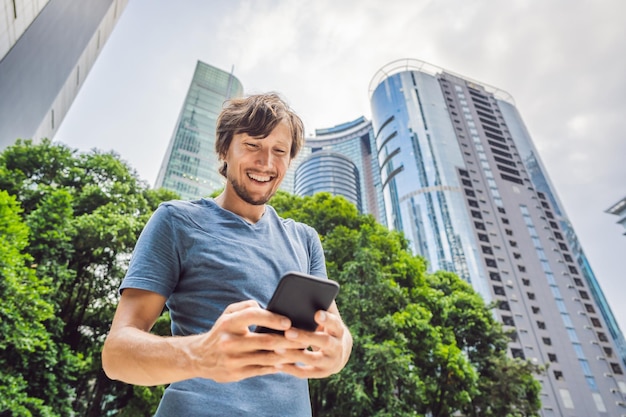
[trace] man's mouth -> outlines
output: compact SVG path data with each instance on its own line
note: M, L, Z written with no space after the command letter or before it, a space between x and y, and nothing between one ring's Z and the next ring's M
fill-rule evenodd
M268 175L257 174L251 173L249 173L247 174L249 178L258 182L267 182L271 181L273 177Z

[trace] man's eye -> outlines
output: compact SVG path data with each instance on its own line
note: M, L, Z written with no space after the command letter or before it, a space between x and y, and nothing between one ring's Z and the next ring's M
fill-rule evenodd
M255 143L251 143L249 142L244 144L246 145L246 146L250 148L258 148L259 146L259 145Z

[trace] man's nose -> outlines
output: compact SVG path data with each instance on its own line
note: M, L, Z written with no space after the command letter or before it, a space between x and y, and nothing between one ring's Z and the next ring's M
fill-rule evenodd
M257 163L262 166L265 167L270 167L273 161L273 157L271 151L268 149L262 149L258 154L258 158Z

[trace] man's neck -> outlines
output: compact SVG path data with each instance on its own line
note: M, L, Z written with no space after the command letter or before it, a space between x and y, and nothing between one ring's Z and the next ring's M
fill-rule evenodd
M258 222L263 217L266 208L265 204L261 205L253 205L241 200L237 195L230 195L234 193L226 189L218 196L213 200L221 207L241 217L248 222L254 224Z

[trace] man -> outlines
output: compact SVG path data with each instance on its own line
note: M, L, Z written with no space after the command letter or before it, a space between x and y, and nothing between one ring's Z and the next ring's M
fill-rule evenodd
M267 202L276 192L292 160L304 142L302 120L274 93L228 101L217 122L216 150L222 163L220 172L226 179L225 189L218 197L190 202L175 201L162 204L155 212L139 238L126 276L120 288L121 298L102 352L103 368L110 378L138 385L168 384L156 416L234 416L238 415L303 416L311 414L307 378L322 378L338 372L345 366L351 352L352 338L334 302L328 311L317 311L315 318L319 325L315 333L293 328L287 318L264 310L281 276L290 269L326 278L323 250L317 233L310 226L280 218ZM148 333L165 306L169 307L173 337L162 337ZM284 335L250 331L256 325L284 331Z

